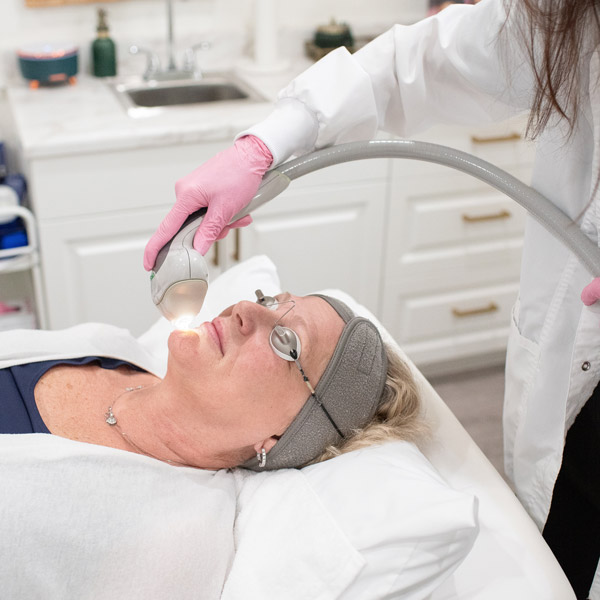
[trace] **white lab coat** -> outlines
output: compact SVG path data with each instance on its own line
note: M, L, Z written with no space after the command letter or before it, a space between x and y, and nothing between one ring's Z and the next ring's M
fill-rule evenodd
M401 136L412 136L435 123L475 124L503 119L531 107L533 80L529 63L515 35L519 18L514 10L500 38L498 33L507 16L502 0L484 0L475 6L455 6L410 27L396 26L353 55L340 48L296 78L280 95L280 99L270 117L245 132L259 136L270 148L277 164L292 155L335 143L372 138L379 128ZM504 416L505 466L521 501L541 529L547 518L555 481L560 468L566 432L600 379L600 317L582 304L579 293L592 279L571 253L532 219L526 225L519 299L515 306L508 348ZM578 126L567 141L564 122L548 127L538 141L532 185L573 218L580 217L581 228L596 243L600 205L598 192L590 199L600 162L596 149L600 132L600 94L588 84L598 80L598 54L592 41L588 41L589 52L583 54L583 91Z

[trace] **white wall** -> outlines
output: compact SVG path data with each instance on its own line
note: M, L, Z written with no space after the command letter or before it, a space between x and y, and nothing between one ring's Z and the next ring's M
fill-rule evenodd
M45 41L70 41L80 46L81 70L87 70L89 46L95 36L96 12L100 6L107 10L112 37L118 45L121 70L139 72L143 67L142 57L129 58L128 49L132 43L149 46L163 52L166 35L166 6L164 0L134 0L45 8L27 8L24 4L25 0L0 0L0 84L19 76L15 52L23 44ZM413 22L425 14L427 0L277 0L281 39L280 50L288 59L303 52L303 40L310 36L317 25L328 22L332 17L350 24L356 34L375 34L384 30L396 22ZM174 0L175 32L180 50L193 43L207 39L212 40L213 46L202 59L214 64L228 56L251 53L253 0Z

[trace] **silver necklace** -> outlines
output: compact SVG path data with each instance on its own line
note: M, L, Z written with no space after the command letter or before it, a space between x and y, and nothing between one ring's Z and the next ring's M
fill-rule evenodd
M139 390L150 386L139 385L134 387L126 387L124 391L116 397L111 406L109 406L107 411L105 414L105 422L111 427L117 430L124 440L140 453L147 456L173 465L192 466L183 462L167 459L162 459L152 454L141 449L121 428L116 417L113 412L113 408L121 397L127 393Z

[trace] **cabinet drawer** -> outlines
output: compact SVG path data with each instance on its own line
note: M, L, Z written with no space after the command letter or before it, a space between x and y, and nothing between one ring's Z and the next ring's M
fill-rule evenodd
M511 237L521 234L524 228L525 210L505 195L490 188L458 192L452 191L440 196L436 194L429 197L410 198L407 213L407 250L412 251L435 247Z
M177 180L183 177L219 151L226 147L225 143L215 143L145 148L66 157L54 157L32 160L28 166L30 194L35 213L39 220L67 218L143 208L154 208L171 204L175 199L174 187Z
M507 326L510 321L510 312L518 293L518 283L512 283L499 286L466 290L461 292L414 298L406 298L401 301L399 327L401 342L415 342L421 340L459 335Z
M413 136L413 139L450 147L473 155L500 167L507 169L520 165L533 163L535 152L534 144L524 138L524 132L526 128L526 118L517 118L499 123L492 123L481 126L468 126L446 125L435 126L420 134ZM416 164L410 166L410 170L414 173L425 173L432 167L428 162L412 161Z
M389 260L387 271L387 288L394 294L401 296L418 296L429 295L447 290L457 290L491 286L504 282L515 281L519 276L523 241L519 238L451 247L443 247L438 249L402 254L394 261Z
M27 166L31 189L31 195L36 214L40 220L105 213L121 210L158 207L175 201L175 182L190 172L230 144L220 143L157 147L76 156L35 159ZM363 182L371 179L381 183L388 175L389 161L380 158L339 165L318 171L292 183L293 188L308 188L328 184L337 185L341 182Z
M313 188L328 185L345 185L354 183L361 184L367 181L372 180L376 182L383 182L389 175L390 164L389 159L380 158L378 159L368 159L349 162L331 166L318 170L294 180L290 185L290 190L299 190L307 188Z
M509 330L508 326L459 335L430 339L402 345L404 351L426 376L443 375L460 372L478 367L504 364Z

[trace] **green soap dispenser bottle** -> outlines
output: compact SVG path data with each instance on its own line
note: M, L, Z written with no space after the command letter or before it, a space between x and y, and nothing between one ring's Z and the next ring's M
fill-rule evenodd
M109 32L106 20L106 11L103 9L98 9L98 14L97 37L92 44L92 53L93 75L99 77L116 76L116 49L114 41L109 36Z

